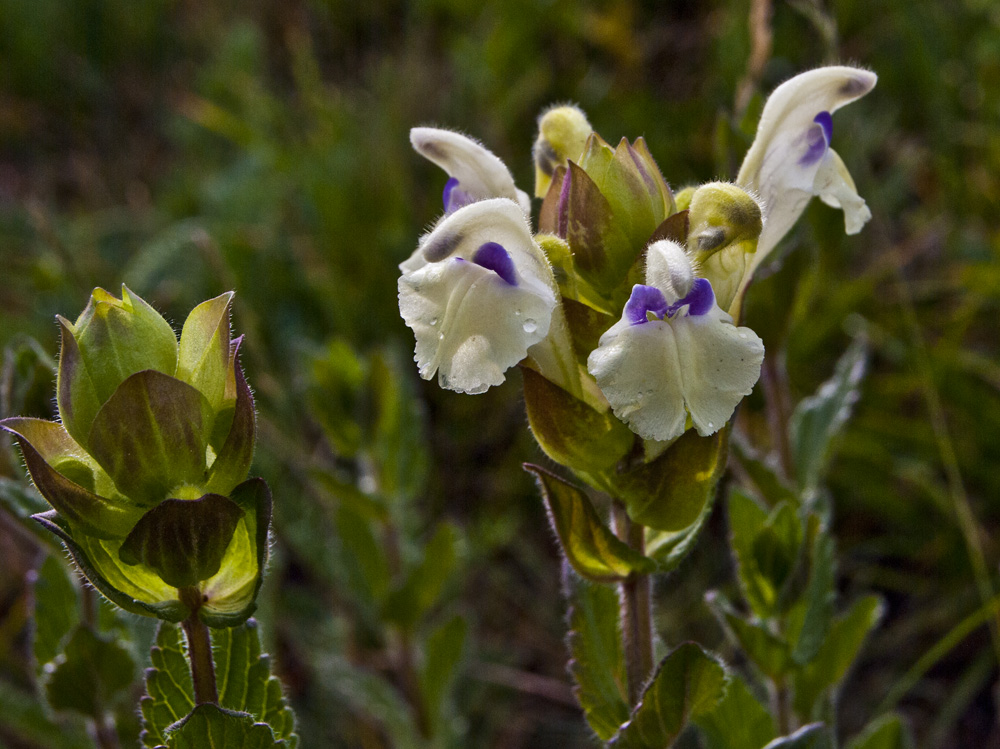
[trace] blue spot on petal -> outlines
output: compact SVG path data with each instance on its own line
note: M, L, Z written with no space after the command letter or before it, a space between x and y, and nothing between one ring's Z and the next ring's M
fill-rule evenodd
M814 121L822 126L828 144L832 139L832 117L829 111L822 111L814 119Z
M496 273L506 282L513 286L517 285L515 268L511 256L501 244L494 242L486 242L478 248L471 259L475 263Z
M657 287L636 284L633 288L631 295L624 309L624 314L629 323L633 325L648 323L648 313L652 312L655 316L662 319L669 309L663 294Z
M445 184L442 197L445 213L449 214L464 206L473 203L474 199L470 194L459 188L459 180L451 176Z
M688 294L670 306L666 312L671 318L678 313L683 307L687 306L689 315L700 316L711 310L715 303L714 291L709 281L703 278L699 278L694 281Z

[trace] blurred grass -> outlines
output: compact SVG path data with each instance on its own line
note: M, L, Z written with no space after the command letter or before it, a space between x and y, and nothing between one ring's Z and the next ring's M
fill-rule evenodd
M607 140L644 135L669 181L675 185L733 175L749 140L760 98L749 105L749 131L731 124L733 98L750 50L746 2L384 0L357 4L331 0L195 3L188 0L0 0L0 341L10 362L21 340L33 339L51 356L57 351L53 314L77 315L92 287L128 283L175 322L203 298L236 288L235 328L247 335L245 367L256 389L263 427L256 469L275 490L278 555L267 588L273 643L302 717L307 745L330 745L357 729L307 664L350 643L344 632L326 631L329 609L349 612L323 551L303 547L301 527L333 533L326 500L309 475L319 462L342 460L305 394L324 388L315 363L335 338L356 351L388 350L427 405L430 486L415 502L416 536L446 517L461 525L469 555L455 596L472 623L474 649L459 704L470 746L586 746L581 719L571 708L476 677L478 659L565 682L558 562L539 502L518 463L538 456L526 433L516 381L472 399L419 382L410 360L413 340L397 316L396 267L437 212L444 176L410 151L406 132L412 124L439 124L474 134L509 163L521 187L530 185L534 117L551 101L575 100ZM1000 298L1000 9L991 0L837 0L824 3L774 3L774 50L760 80L763 94L792 73L835 59L870 66L881 78L873 94L837 115L834 142L875 215L861 236L844 237L840 214L816 203L783 246L805 258L781 271L792 303L786 331L765 342L773 351L784 344L792 394L803 398L825 379L856 329L865 329L876 356L856 416L842 439L831 482L844 592L880 591L890 610L843 698L841 712L848 735L861 726L890 685L981 602L951 501L944 460L928 412L919 349L907 321L901 289L907 288L994 586L1000 554L1000 356L996 319ZM991 694L997 667L982 677L988 634L980 628L929 670L900 703L925 746L985 746L997 720ZM717 517L694 557L660 588L663 636L721 642L700 592L731 579L723 525ZM2 530L0 620L10 624L23 615L20 576L31 562L25 541ZM36 383L2 405L51 417L47 370L23 365L15 381ZM5 638L0 668L5 679L22 680L17 641ZM836 25L836 48L831 50L816 20L825 11ZM17 462L5 451L0 472L20 479ZM953 691L960 698L943 721L938 708ZM746 411L752 429L760 404L752 399Z

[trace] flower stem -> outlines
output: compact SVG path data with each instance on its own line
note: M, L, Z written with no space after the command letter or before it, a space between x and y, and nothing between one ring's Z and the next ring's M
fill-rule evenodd
M650 577L633 573L619 584L622 636L630 705L634 707L641 697L643 687L652 670L653 663L651 598ZM644 553L644 527L630 520L623 504L616 501L613 505L613 517L616 531L620 539L640 553Z
M182 600L191 610L189 617L182 622L188 645L188 654L195 694L195 703L199 705L207 703L218 704L218 697L210 634L207 627L198 616L198 608L200 608L201 594L195 589L185 589L180 591ZM194 602L193 607L190 602Z

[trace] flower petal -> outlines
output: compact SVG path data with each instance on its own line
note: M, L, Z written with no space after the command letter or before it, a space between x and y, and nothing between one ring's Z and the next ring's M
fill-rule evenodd
M775 89L765 105L754 141L743 162L737 180L739 185L757 193L765 205L765 223L749 273L755 269L796 221L815 191L814 185L818 172L826 157L831 129L830 113L868 93L875 85L878 77L872 72L850 67L834 66L816 69L796 76Z
M694 425L700 435L705 436L715 433L730 419L738 403L751 392L759 377L765 349L761 340L751 329L733 325L732 318L717 306L713 306L705 315L683 315L672 321L680 362L684 402Z
M516 188L512 175L503 161L475 140L455 132L438 128L417 127L410 130L411 143L416 151L446 171L456 182L450 182L444 196L446 210L461 207L466 200L480 200L499 197L511 199L518 203L526 215L530 214L530 198L522 191Z
M871 212L863 198L858 195L855 184L842 160L836 152L829 149L816 175L813 190L823 202L835 208L840 208L844 211L845 229L846 234L851 235L859 233L865 224L871 217Z
M442 387L460 392L479 393L504 381L506 371L524 358L530 346L542 340L547 333L556 300L551 290L537 279L519 277L517 285L510 284L493 270L458 257L454 257L441 262L431 263L416 271L402 276L399 281L399 300L402 317L417 337L415 357L422 377L429 379L437 372Z
M678 437L685 431L687 414L684 407L683 382L677 343L671 323L656 320L640 325L634 325L624 318L601 336L599 346L588 357L588 368L611 405L614 413L636 433L648 439L669 440Z

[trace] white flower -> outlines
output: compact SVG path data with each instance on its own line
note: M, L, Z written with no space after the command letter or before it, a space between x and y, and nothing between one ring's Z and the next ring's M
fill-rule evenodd
M747 283L754 271L796 221L814 194L829 205L844 210L846 233L855 235L872 216L865 202L857 193L855 185L842 160L829 146L832 134L832 112L866 94L876 85L877 77L873 72L849 67L835 66L816 69L798 75L779 86L768 99L763 110L755 139L742 164L736 183L761 197L764 207L764 226L758 242L758 249L745 278Z
M524 359L529 348L546 337L557 301L556 285L544 253L534 240L520 206L509 199L495 198L482 200L457 209L438 223L431 233L423 237L415 253L399 267L404 272L398 282L400 313L416 337L415 359L422 377L429 380L437 373L442 387L460 392L479 393L504 381L506 370Z
M731 417L737 404L750 393L759 375L764 353L762 341L751 329L734 326L731 316L718 307L710 282L703 278L695 278L688 258L678 244L665 240L652 244L647 251L647 285L635 285L620 321L604 333L588 360L588 367L617 416L642 438L665 441L678 437L692 424L703 437L719 431Z
M529 196L516 187L510 171L500 158L473 139L453 131L424 127L411 128L410 135L411 143L416 151L446 171L450 177L443 191L443 201L446 214L450 214L459 208L474 202L491 198L506 198L514 201L519 205L526 216L530 216L531 204Z

